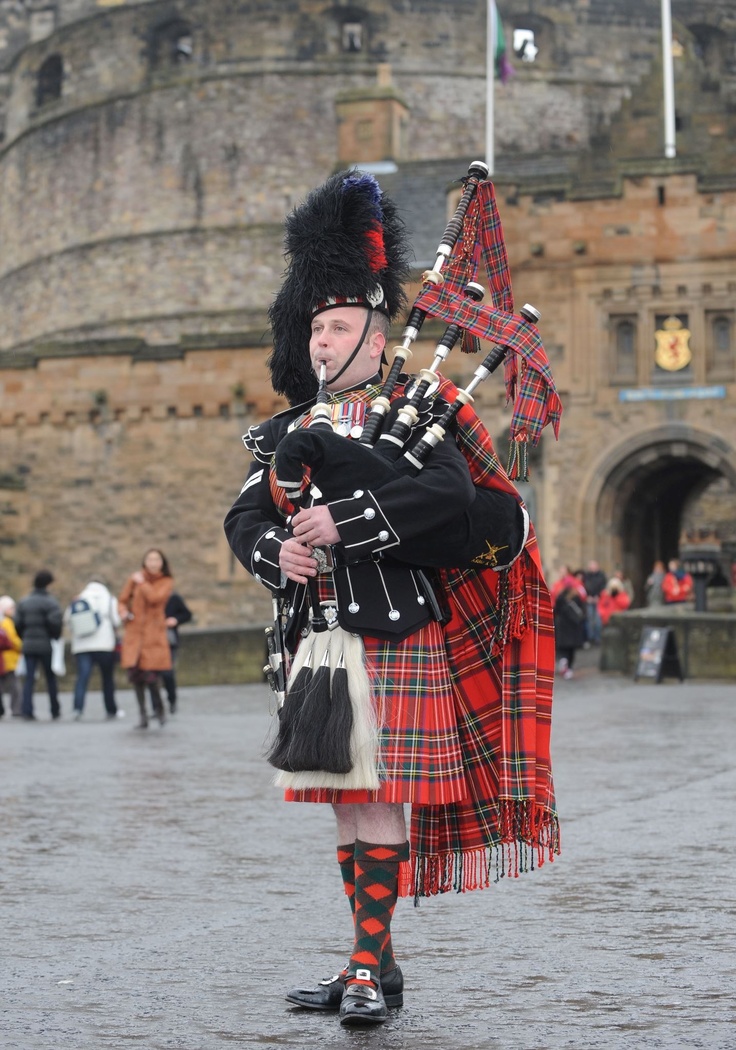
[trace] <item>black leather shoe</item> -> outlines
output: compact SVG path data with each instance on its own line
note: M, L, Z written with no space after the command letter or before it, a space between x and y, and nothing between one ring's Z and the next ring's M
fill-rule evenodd
M311 1009L324 1010L338 1010L345 990L345 972L326 979L321 980L315 988L293 988L285 996L286 1000L298 1006Z
M285 998L293 1004L305 1008L323 1010L339 1010L345 989L345 972L319 982L315 989L296 988L289 991ZM394 969L381 976L381 985L386 1006L390 1008L403 1006L403 974L398 964Z
M361 981L372 981L371 983L352 983L347 985L340 1005L339 1015L341 1026L368 1026L384 1023L388 1016L388 1009L380 984L373 983L370 970L357 969L356 978Z

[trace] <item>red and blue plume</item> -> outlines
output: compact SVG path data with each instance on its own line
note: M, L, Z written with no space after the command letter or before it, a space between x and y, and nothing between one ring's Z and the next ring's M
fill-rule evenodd
M373 220L366 229L364 235L364 247L370 268L373 273L378 274L388 266L383 231L383 225L382 192L376 179L371 174L363 173L345 177L343 184L346 189L353 189L365 196L365 200L369 205Z

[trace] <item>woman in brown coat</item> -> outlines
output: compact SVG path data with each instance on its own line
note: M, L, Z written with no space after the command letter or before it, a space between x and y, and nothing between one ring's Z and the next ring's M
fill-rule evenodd
M121 656L121 665L128 670L128 677L135 689L140 711L140 721L137 728L148 728L145 697L145 687L149 688L154 714L162 725L166 721L159 685L160 673L171 668L170 646L168 642L165 606L173 588L173 579L165 556L158 549L149 549L143 558L142 569L132 574L118 598L119 608L125 627Z

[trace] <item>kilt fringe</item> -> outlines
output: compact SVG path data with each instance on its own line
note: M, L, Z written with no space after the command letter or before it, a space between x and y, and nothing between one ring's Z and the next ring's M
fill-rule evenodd
M555 814L534 803L509 801L501 804L501 836L498 842L488 846L437 854L412 854L408 880L400 881L400 896L414 896L417 905L420 898L452 891L459 893L485 888L505 877L515 877L542 867L547 859L551 864L560 852L559 822Z

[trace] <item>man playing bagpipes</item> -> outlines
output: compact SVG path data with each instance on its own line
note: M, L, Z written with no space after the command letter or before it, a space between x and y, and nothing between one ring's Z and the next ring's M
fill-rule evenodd
M519 386L519 375L507 362L517 353L526 362L514 422L517 437L534 441L545 422L559 420L559 406L536 328L511 311L507 263L491 185L472 167L461 203L414 309L382 393L381 376L389 324L406 303L402 285L408 275L405 231L393 205L370 175L342 171L318 189L286 220L287 275L270 311L274 349L269 361L273 387L293 406L250 430L243 440L255 460L224 527L240 563L272 592L276 620L269 637L268 677L280 701L278 727L269 756L288 801L332 803L337 821L337 859L353 915L355 936L349 963L336 977L287 993L287 1001L303 1007L338 1011L345 1026L384 1022L389 1007L403 1004L403 978L393 952L390 924L397 897L484 888L503 874L519 875L560 851L549 751L554 649L551 606L528 516L465 392L431 369L412 380L400 370L425 315L451 321L438 361L458 338L484 337L500 344L476 372L477 383L506 355L507 381ZM495 307L485 307L463 286L483 262L489 271ZM404 804L412 805L408 840Z

